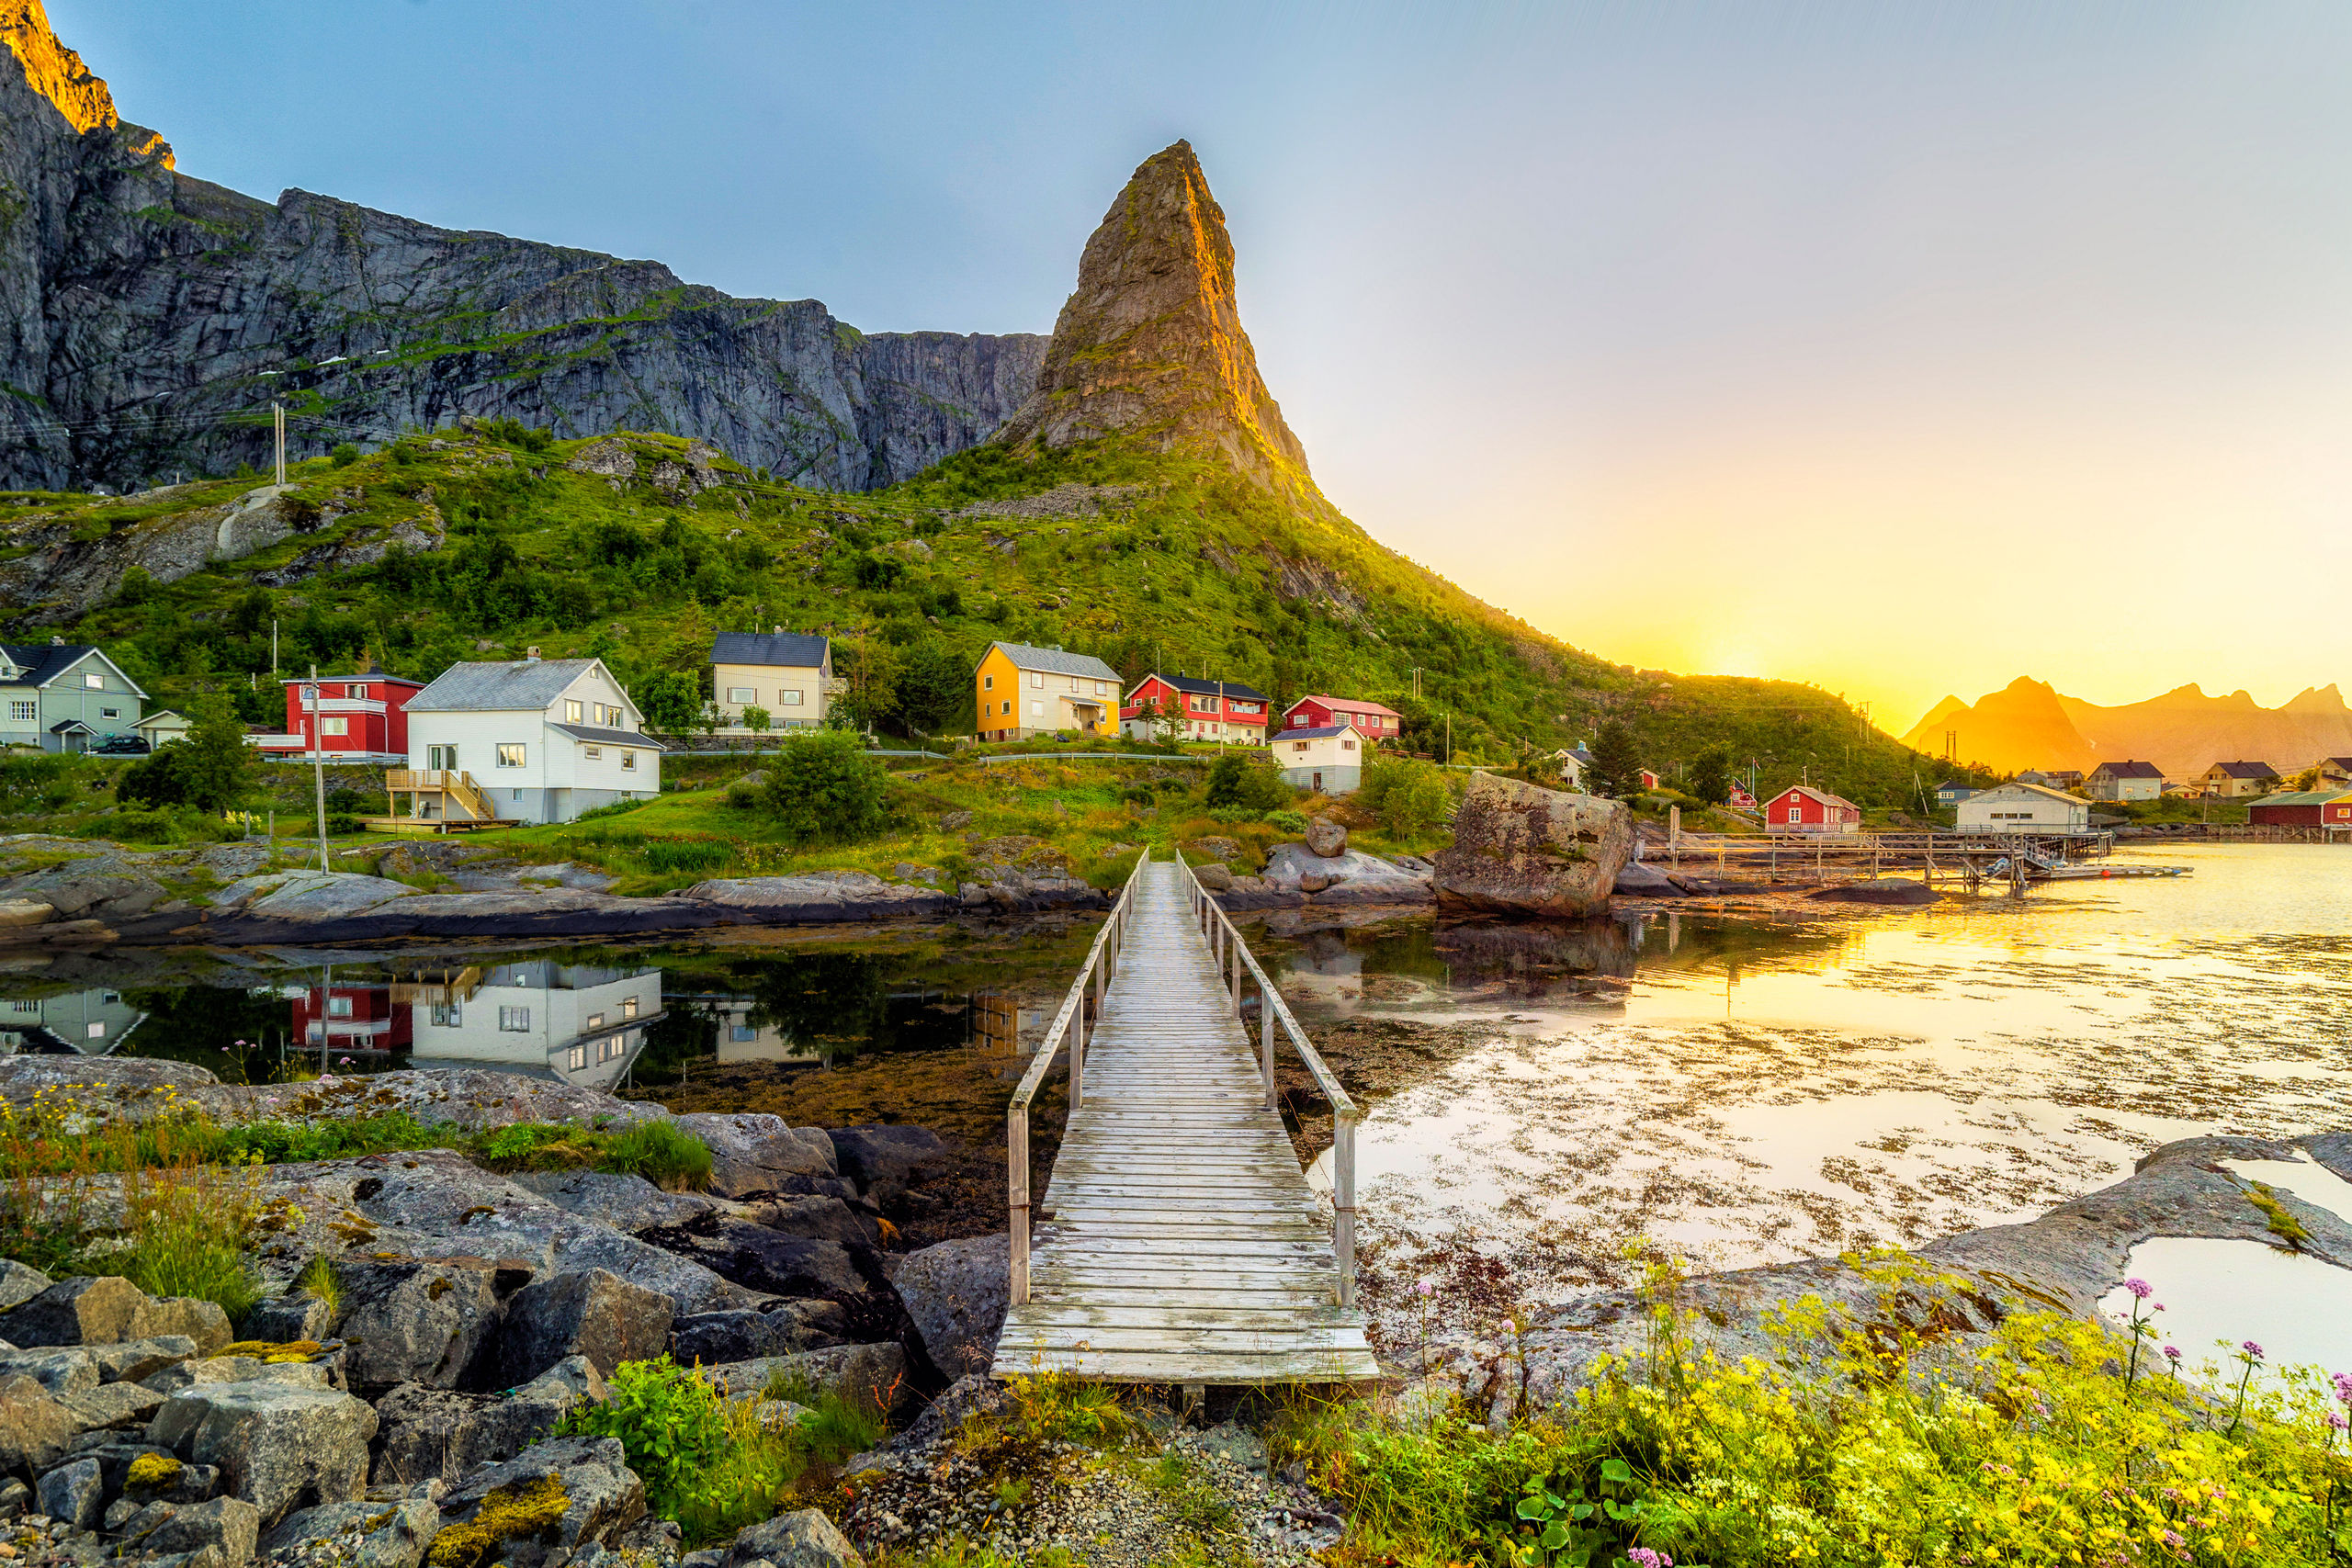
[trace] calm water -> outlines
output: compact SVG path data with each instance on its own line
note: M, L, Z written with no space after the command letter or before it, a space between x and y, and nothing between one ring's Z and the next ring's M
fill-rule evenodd
M1439 927L1424 917L1310 930L1287 914L1253 931L1302 1020L1340 1056L1371 1043L1390 1049L1360 1143L1367 1228L1393 1268L1428 1246L1469 1247L1523 1266L1530 1294L1564 1292L1607 1279L1617 1243L1647 1233L1719 1266L1775 1261L2020 1218L2117 1179L2154 1144L2202 1132L2285 1133L2352 1124L2352 850L2286 845L2166 845L2144 858L2196 866L2191 878L2058 885L2029 895L1798 925L1679 917L1571 928ZM131 1053L198 1060L231 1080L437 1065L490 1066L640 1094L721 1065L739 1079L974 1053L1011 1064L1050 1013L1092 933L1087 921L968 930L926 928L848 936L780 932L730 942L289 963L61 955L45 969L0 974L0 1049ZM974 1095L1001 1097L1003 1073L970 1075Z
M1293 943L1302 1012L1322 1025L1387 1019L1470 1032L1476 1044L1374 1109L1360 1135L1361 1178L1372 1228L1394 1244L1464 1238L1573 1282L1623 1237L1647 1233L1718 1267L1772 1262L2033 1216L2049 1204L2118 1179L2155 1143L2215 1131L2279 1134L2352 1125L2352 852L2300 845L2174 845L2132 857L2196 867L2190 878L2056 885L2026 897L1944 905L1783 935L1668 916L1629 933L1631 986L1615 997L1558 997L1558 968L1499 979L1491 964L1452 973L1439 934L1408 962L1382 956L1411 942L1400 933L1308 933Z

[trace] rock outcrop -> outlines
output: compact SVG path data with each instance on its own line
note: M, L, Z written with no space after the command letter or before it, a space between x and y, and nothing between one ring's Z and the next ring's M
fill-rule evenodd
M1268 489L1312 495L1306 454L1262 380L1237 308L1233 249L1221 210L1189 143L1181 140L1140 164L1085 246L1076 288L1058 316L1034 391L994 436L999 441L1058 447L1123 431L1148 437L1163 450L1214 453Z
M1454 841L1435 858L1434 886L1441 910L1577 919L1601 911L1632 852L1634 834L1627 807L1613 800L1542 788L1523 782L1481 773L1474 773L1453 820Z
M53 36L37 0L13 0L0 27L0 171L12 220L0 229L0 379L18 392L0 409L0 483L13 489L135 488L180 468L219 471L267 459L268 420L228 422L288 396L340 424L390 436L407 424L434 428L462 415L512 417L569 435L646 426L709 439L748 464L822 489L865 490L900 479L983 438L1034 389L1046 340L1035 334L860 333L813 300L741 299L682 282L664 265L487 233L450 231L296 189L269 203L175 172L170 149L153 132L119 121L107 86Z

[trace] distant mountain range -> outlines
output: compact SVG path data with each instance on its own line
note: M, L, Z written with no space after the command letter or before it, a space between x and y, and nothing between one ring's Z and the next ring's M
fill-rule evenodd
M1949 752L1959 762L1980 762L2004 773L2030 768L2093 770L2101 761L2151 761L2171 777L2199 773L2217 761L2259 760L2287 775L2322 756L2352 756L2352 711L2335 684L2307 689L2278 708L2263 708L2244 690L2211 697L2192 682L2136 704L2105 707L2060 694L2046 682L2022 677L1969 705L1955 695L1943 698L1903 738L1905 743L1937 757L1947 754L1947 733L1955 735Z

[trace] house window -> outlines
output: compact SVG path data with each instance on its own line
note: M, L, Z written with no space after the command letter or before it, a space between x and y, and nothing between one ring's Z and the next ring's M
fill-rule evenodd
M620 753L620 765L623 771L635 771L637 767L637 753L630 750L623 750Z
M101 1039L105 1037L107 1028L104 1021L88 1023L85 1030L85 1038L94 1039Z
M349 698L363 699L368 695L368 687L364 683L354 683L346 686L346 694Z
M567 1059L567 1067L571 1070L583 1070L587 1064L586 1047L582 1044L575 1044L569 1049Z
M982 682L982 687L984 691L993 690L993 674L983 675Z
M1001 702L1001 716L1010 716L1012 711L1012 705L1009 698Z
M119 719L120 716L120 708L111 706L102 706L100 711L102 718L110 719Z
M1801 818L1801 807L1792 805L1787 808L1786 819L1790 822L1798 822Z
M728 689L727 700L731 703L741 705L750 705L756 701L755 688L748 687L732 687Z
M514 1007L502 1006L499 1010L499 1029L503 1032L528 1032L531 1026L530 1009L526 1007Z
M346 996L329 996L327 1002L327 1016L331 1018L350 1018L353 1014L353 999Z
M756 1027L742 1023L737 1023L730 1026L730 1039L736 1043L748 1043L756 1041L757 1032Z
M462 1027L462 1005L456 1003L432 1005L430 1011L430 1022L433 1027Z
M1045 705L1042 701L1033 700L1030 705L1030 710L1032 717L1042 717L1045 712Z
M454 772L458 770L457 753L458 750L454 745L432 745L427 748L428 770Z
M12 1010L18 1012L37 1013L41 1006L38 999L20 999L11 1001Z
M1042 673L1033 672L1030 676L1030 685L1035 689L1042 689L1044 683Z
M590 761L601 760L601 748L596 746L588 746L583 749L583 757Z
M625 1020L637 1018L639 1009L639 998L631 996L622 998L621 1007L622 1015Z
M501 767L511 767L517 768L526 766L526 747L520 743L500 743L497 748L497 765Z
M779 692L779 705L803 705L803 693L797 689L786 689Z
M590 1031L601 1028L605 1021L605 1016L602 1012L589 1015L585 1021L584 1028Z
M1342 739L1341 744L1343 750L1351 750L1355 749L1355 741L1352 739Z
M84 684L86 689L104 690L106 684L103 673L96 671L86 671L84 675Z
M348 718L344 716L322 716L320 721L322 735L344 736L348 734Z
M320 688L314 685L305 685L300 688L300 699L305 706L314 706L320 694Z
M1295 743L1295 751L1301 753L1308 751L1310 748L1308 742L1302 741Z
M19 720L38 720L38 701L11 700L9 705L10 718Z
M1102 696L1107 694L1107 686L1105 682L1098 681L1093 683L1094 695Z
M614 1059L621 1055L625 1048L625 1036L616 1034L605 1038L600 1044L599 1058L601 1062Z
M582 700L567 699L565 703L567 723L580 723L583 721L584 705Z

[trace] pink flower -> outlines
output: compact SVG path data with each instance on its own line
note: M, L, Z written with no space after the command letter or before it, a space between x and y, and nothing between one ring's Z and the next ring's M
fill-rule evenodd
M2326 1422L2331 1430L2343 1431L2352 1425L2342 1413L2330 1412L2326 1417Z
M1626 1551L1627 1560L1638 1568L1673 1568L1673 1560L1669 1555L1644 1547L1632 1547Z
M2143 1280L2133 1278L2124 1281L2124 1287L2133 1297L2143 1300L2153 1294L2153 1288Z
M2352 1406L2352 1374L2339 1373L2334 1375L2332 1382L2336 1396L2340 1403Z
M1419 1280L1414 1287L1417 1293L1426 1299L1433 1296L1436 1291L1436 1283L1433 1278L1425 1276Z
M2170 1360L2177 1363L2181 1359L2182 1353L2177 1346L2167 1345L2164 1348L2164 1354Z
M2242 1343L2242 1349L2245 1356L2253 1360L2259 1361L2265 1357L2263 1348L2257 1343L2249 1339Z

